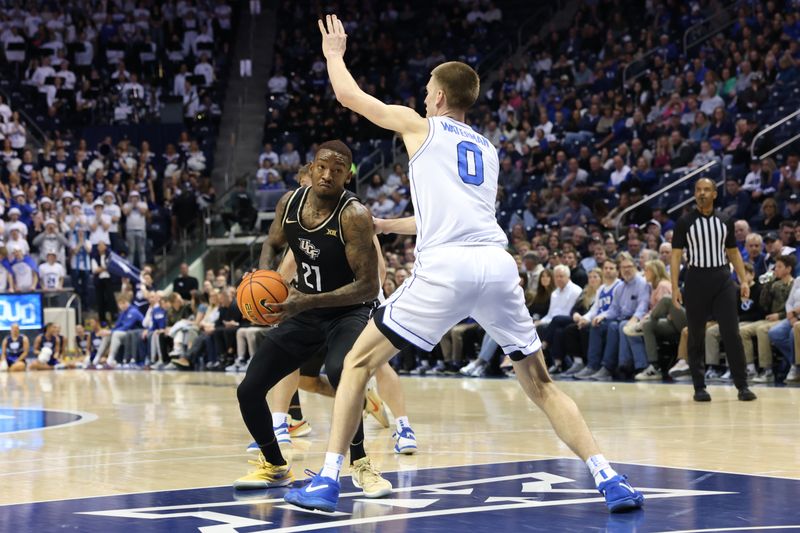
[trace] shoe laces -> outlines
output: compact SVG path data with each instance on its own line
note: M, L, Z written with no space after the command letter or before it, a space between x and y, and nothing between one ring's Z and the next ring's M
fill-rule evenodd
M356 475L362 478L362 481L375 482L382 478L379 471L375 467L368 458L366 460L354 462L351 467Z
M253 472L261 470L273 471L278 469L285 465L276 466L268 462L264 456L263 453L259 453L257 460L248 460L248 463L257 467Z

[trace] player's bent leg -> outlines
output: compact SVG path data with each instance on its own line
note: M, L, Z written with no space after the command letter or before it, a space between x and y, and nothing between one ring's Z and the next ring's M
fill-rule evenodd
M289 466L283 456L274 432L270 410L266 400L267 392L286 376L295 371L323 339L314 337L315 328L298 319L291 320L271 330L251 359L244 378L237 389L237 395L243 420L258 446L260 453L257 461L250 461L258 467L245 476L236 480L233 488L242 489L261 489L288 485L294 479ZM292 339L302 338L306 344L292 344Z
M272 405L272 423L275 436L279 445L291 445L290 424L288 413L292 397L297 388L299 377L299 371L297 370L289 374L276 384L269 392L268 405ZM258 444L254 441L247 448L247 453L258 453L260 450Z
M512 355L516 376L526 394L546 415L559 438L589 466L599 491L603 494L610 512L618 512L642 507L644 500L643 495L628 484L625 476L618 475L610 466L601 453L599 448L575 402L555 385L547 371L542 351L540 350L535 354L523 357L519 351Z
M300 380L300 374L299 370L295 370L280 381L273 387L269 394L270 403L273 407L273 412L287 413L291 404L291 400L294 393L298 388Z
M284 498L288 502L304 508L322 510L328 512L334 511L338 502L340 485L338 477L343 461L344 455L361 421L361 415L364 398L364 389L369 378L381 364L385 363L398 351L376 326L371 319L345 358L341 378L338 384L334 406L333 422L324 466L321 472L313 477L305 487L289 491Z

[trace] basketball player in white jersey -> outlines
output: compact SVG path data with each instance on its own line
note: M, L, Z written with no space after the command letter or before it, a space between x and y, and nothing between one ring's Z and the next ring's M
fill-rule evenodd
M515 373L526 395L546 413L558 436L588 465L611 513L641 507L645 498L612 469L602 454L575 403L556 387L548 374L535 328L525 307L523 291L519 285L516 261L506 252L507 238L496 222L494 205L498 182L498 154L489 141L464 123L466 113L479 95L479 77L468 65L453 61L434 68L426 87L426 119L410 108L387 105L362 91L345 66L346 35L342 24L335 15L327 15L327 24L319 21L329 77L338 102L377 125L401 134L409 155L409 174L415 217L397 220L383 231L417 235L415 271L372 318L348 354L336 396L330 439L323 469L305 487L287 492L286 501L305 508L335 511L340 487L338 479L345 451L359 423L365 384L376 368L409 343L429 351L451 327L467 316L473 317L513 360Z

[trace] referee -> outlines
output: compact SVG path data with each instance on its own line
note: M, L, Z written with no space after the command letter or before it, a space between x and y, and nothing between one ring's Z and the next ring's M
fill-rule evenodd
M673 233L671 263L671 273L673 304L679 308L683 299L678 287L678 282L683 250L686 249L688 262L684 285L685 303L688 326L688 359L695 391L693 399L699 402L706 402L711 400L704 383L704 342L706 321L711 315L718 321L721 336L726 348L727 359L734 383L738 390L738 399L742 401L756 400L756 395L748 389L746 378L746 364L742 341L739 334L737 290L732 280L729 263L733 265L739 280L746 280L743 262L735 240L733 220L722 218L714 213L714 202L717 196L715 183L710 178L701 178L696 182L694 195L697 209L678 220ZM742 284L739 290L742 299L748 299L750 290L747 284Z

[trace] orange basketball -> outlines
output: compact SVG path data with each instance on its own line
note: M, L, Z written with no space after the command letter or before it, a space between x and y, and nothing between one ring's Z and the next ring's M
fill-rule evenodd
M288 295L288 289L281 276L277 272L269 270L259 270L253 273L245 274L237 289L237 303L243 317L255 324L268 325L277 322L264 316L273 312L268 304L284 302Z

